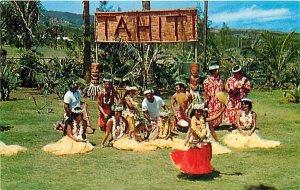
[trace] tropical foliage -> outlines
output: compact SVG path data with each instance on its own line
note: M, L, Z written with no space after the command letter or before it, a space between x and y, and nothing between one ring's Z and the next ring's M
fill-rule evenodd
M41 9L40 1L2 1L0 5L2 10L1 31L4 43L11 46L15 46L19 49L20 59L14 63L21 65L18 69L22 86L38 87L44 92L61 94L67 87L68 82L64 76L85 78L88 83L89 68L86 66L96 55L92 40L93 32L93 24L88 32L89 19L85 13L85 27L76 25L69 20L65 22L61 18L54 18L55 15L49 16L47 11ZM246 31L232 30L224 23L221 29L209 27L208 32L206 65L204 66L202 61L204 57L203 50L203 14L199 5L198 20L198 63L200 63L201 77L204 78L209 72L204 69L211 64L218 62L221 66L221 76L224 80L231 75L231 68L235 65L243 65L243 71L251 80L252 85L256 88L274 88L293 89L300 85L300 65L299 36L295 31L287 34L262 31ZM102 77L108 76L114 78L116 85L122 85L123 81L129 79L131 85L136 85L144 88L147 86L152 88L154 83L160 88L171 89L173 82L179 78L184 79L189 79L189 63L194 62L194 44L156 44L145 46L120 41L120 43L100 45L98 53ZM50 60L42 60L44 56L36 50L40 46L47 46L54 49L62 47L68 56L64 59L54 58ZM114 11L107 1L99 1L99 11ZM141 5L145 10L150 8L150 3L144 0ZM86 13L88 9L86 2L84 8ZM87 47L91 47L89 55Z
M18 73L18 65L11 61L8 61L4 63L6 64L0 64L0 97L1 101L5 101L9 100L11 91L13 90L17 90L17 88L20 84L20 77Z

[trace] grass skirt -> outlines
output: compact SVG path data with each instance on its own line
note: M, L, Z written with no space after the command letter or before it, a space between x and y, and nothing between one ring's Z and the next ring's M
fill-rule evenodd
M196 147L192 148L190 148L186 151L178 150L173 150L171 154L171 157L174 165L181 171L188 174L198 174L196 175L203 174L207 174L212 172L213 168L210 163L210 162L212 155L212 150L211 143L207 143L207 144L202 143L201 148Z
M0 155L3 156L10 156L14 154L17 154L19 152L25 152L27 149L23 147L16 145L7 145L1 141L0 142Z
M212 153L213 155L224 154L231 153L232 151L228 148L227 147L222 145L218 143L213 141L214 142L211 142L212 149ZM184 141L186 140L180 139L174 139L174 141L172 145L172 148L174 149L186 151L190 148L188 146L184 146Z
M280 141L265 140L259 137L255 132L250 136L245 136L238 131L236 130L233 131L233 132L224 136L224 143L230 147L239 149L246 148L265 148L267 149L274 148L280 145Z
M141 142L140 143L136 141L133 139L129 139L126 137L124 137L114 142L113 147L120 150L126 150L140 152L144 152L153 151L157 149L158 148L171 148L180 146L180 144L184 145L183 144L184 141L180 139L173 139L173 142L171 139L165 140L167 139L159 139Z
M43 151L57 155L74 154L86 153L92 150L93 150L94 147L88 142L77 142L67 136L65 136L57 142L52 144L49 144L43 147L42 149Z
M133 139L129 139L126 137L122 137L124 138L118 139L118 140L114 142L113 147L120 150L125 150L139 152L147 152L156 150L158 148L155 146L153 146L147 142L138 142Z

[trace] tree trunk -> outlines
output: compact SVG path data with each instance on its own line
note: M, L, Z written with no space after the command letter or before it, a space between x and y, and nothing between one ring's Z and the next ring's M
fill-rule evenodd
M144 45L143 46L144 52L148 52L144 55L148 56L146 58L142 58L144 59L145 77L145 84L144 84L146 88L153 88L155 83L154 79L154 75L153 64L150 63L151 58L150 60L149 56L150 48L152 48L153 47L149 45L151 44L146 44ZM142 10L149 10L151 9L150 5L150 1L146 0L142 0Z
M89 5L89 0L84 0L83 3L83 11L84 29L84 49L83 66L83 70L84 78L88 83L90 80L91 60L91 45L90 28L90 24Z

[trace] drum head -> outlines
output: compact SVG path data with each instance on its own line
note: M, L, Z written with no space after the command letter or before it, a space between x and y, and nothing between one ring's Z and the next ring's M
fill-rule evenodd
M182 127L188 127L188 125L189 125L187 121L181 119L181 120L178 121L177 124Z

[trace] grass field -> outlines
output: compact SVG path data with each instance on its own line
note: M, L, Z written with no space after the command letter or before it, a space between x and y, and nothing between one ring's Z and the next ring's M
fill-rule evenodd
M66 50L60 48L56 49L51 48L47 47L40 47L36 50L44 55L41 57L46 58L54 58L52 57L65 58L66 56ZM19 58L21 50L18 50L17 48L6 45L2 47L7 51L7 58Z
M222 155L214 155L211 162L215 169L212 174L199 177L190 177L179 172L173 165L170 158L171 149L159 149L153 152L141 153L122 151L107 147L103 149L98 148L103 135L98 129L94 135L89 135L88 139L98 146L91 153L80 155L56 156L45 153L40 149L45 145L51 142L55 142L61 138L61 133L53 130L53 123L61 119L63 114L62 101L50 96L46 99L40 96L33 89L24 89L12 94L13 101L0 102L0 123L1 129L11 127L9 131L0 132L1 140L7 144L18 144L28 148L27 152L8 157L1 157L1 189L97 189L169 189L173 190L178 189L184 190L189 189L244 189L252 185L262 184L279 189L300 189L300 167L299 163L300 149L299 137L300 133L300 104L282 104L282 92L278 91L269 92L259 91L251 91L250 96L254 101L254 110L258 115L258 126L261 137L272 140L280 140L282 144L278 148L270 150L249 149L245 150L233 150L232 154ZM97 112L95 102L87 100L93 123L96 123ZM46 105L40 114L37 113L31 95L35 96L39 107ZM226 134L227 130L220 130L216 132L221 137ZM47 108L53 109L53 113L47 113Z

